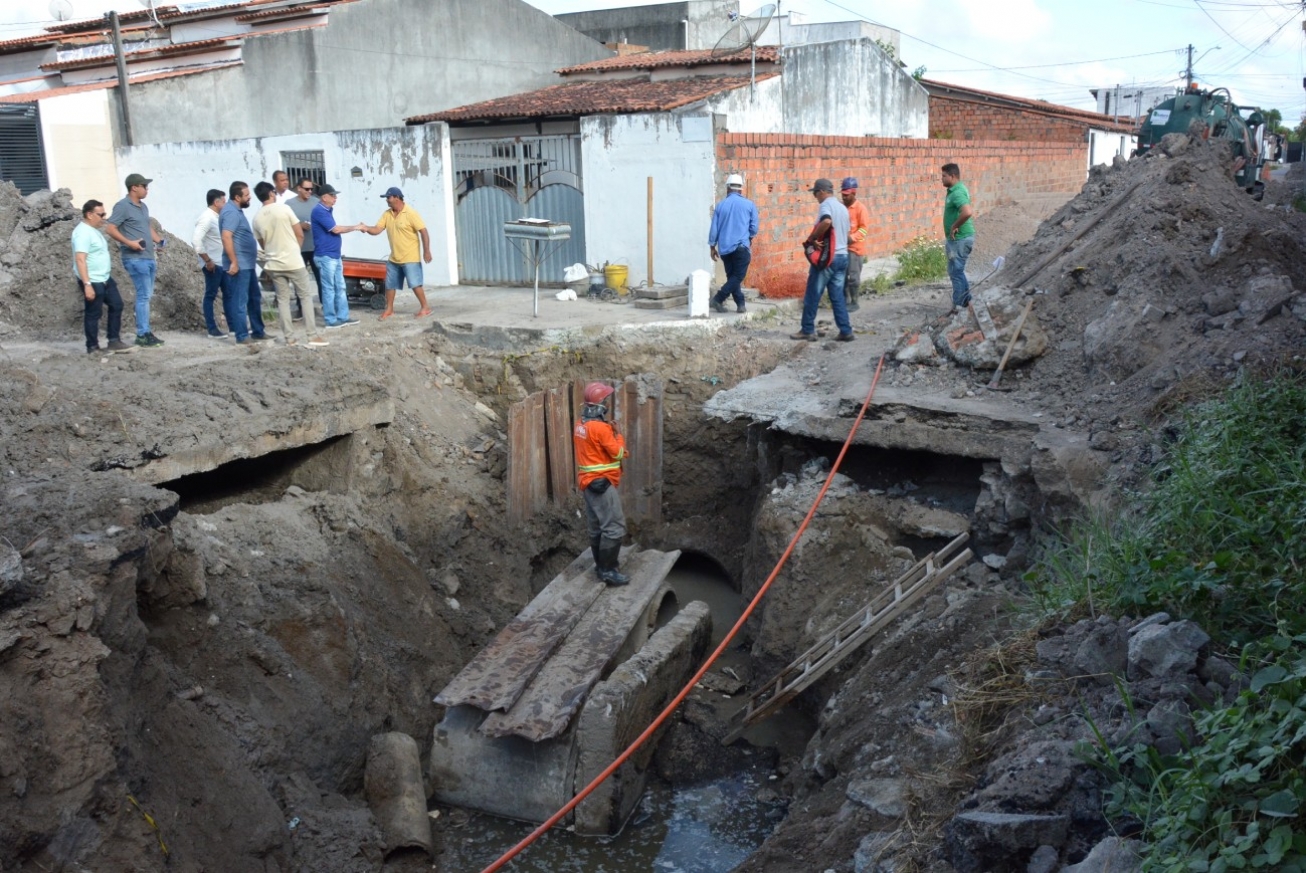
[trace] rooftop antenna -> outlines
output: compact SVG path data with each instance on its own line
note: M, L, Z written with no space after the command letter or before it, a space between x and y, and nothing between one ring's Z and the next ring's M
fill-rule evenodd
M139 3L149 11L150 18L155 26L160 28L163 26L158 18L155 6L155 0L138 0Z
M777 6L773 4L766 4L750 15L745 17L733 12L729 13L731 23L712 49L711 55L712 59L724 59L738 54L746 49L750 51L751 72L750 91L755 89L756 71L756 43L768 27L777 12Z
M70 0L51 0L48 9L50 14L54 20L61 22L66 21L71 19L73 12L73 7Z

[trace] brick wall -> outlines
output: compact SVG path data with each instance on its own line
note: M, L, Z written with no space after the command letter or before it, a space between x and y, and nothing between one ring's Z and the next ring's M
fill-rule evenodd
M1084 123L1052 117L1038 113L973 101L930 95L929 100L929 137L933 139L954 140L986 140L1077 143L1084 144L1087 140L1087 127Z
M742 173L746 181L745 193L759 207L761 227L754 244L748 283L771 297L802 296L808 270L799 245L814 223L818 205L807 189L818 176L832 179L836 187L845 175L859 177L859 199L866 203L872 218L867 256L888 258L914 238L923 234L941 240L944 190L938 176L942 163L957 162L979 216L977 233L983 234L983 212L1000 204L1076 195L1086 179L1086 144L833 137L769 134L721 133L715 143L720 174Z

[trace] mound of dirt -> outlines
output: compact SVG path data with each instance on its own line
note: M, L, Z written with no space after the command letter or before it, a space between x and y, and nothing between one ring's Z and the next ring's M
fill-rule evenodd
M1220 381L1244 365L1267 363L1298 347L1306 331L1306 215L1258 203L1231 182L1228 145L1173 134L1143 158L1093 169L1081 193L1051 216L1028 243L1013 248L998 279L1036 294L1034 311L1051 338L1048 353L1033 364L1028 375L1044 395L1060 395L1069 411L1105 404L1136 414L1165 401L1166 395L1196 381ZM1062 254L1056 253L1090 222L1097 222Z
M24 197L11 182L0 182L0 337L21 331L28 338L64 337L81 333L83 305L76 285L70 234L81 219L80 206L72 203L70 190L38 191ZM204 282L197 268L194 251L186 242L154 224L168 241L158 253L158 272L151 307L151 330L160 331L196 329L202 326L200 305ZM123 334L134 334L134 288L121 263L117 244L110 241L112 274L124 301Z

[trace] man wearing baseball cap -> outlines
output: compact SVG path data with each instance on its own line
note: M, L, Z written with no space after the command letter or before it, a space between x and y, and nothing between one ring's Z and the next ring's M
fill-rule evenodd
M150 330L150 302L153 294L157 269L155 247L163 244L164 238L153 229L145 200L151 180L138 173L132 173L125 178L127 196L116 203L105 226L106 235L119 243L123 266L131 279L135 290L136 345L145 348L155 348L163 345L163 341L156 337Z
M392 250L388 261L385 292L386 306L379 318L384 319L391 317L396 293L406 282L416 295L420 306L417 318L432 315L424 293L422 262L430 263L432 259L428 229L417 211L405 203L402 191L397 187L390 187L383 196L389 207L374 226L360 225L360 230L371 235L377 235L385 230ZM421 242L421 259L419 260L418 238Z
M841 184L841 199L849 213L850 233L848 241L848 266L845 284L845 294L848 312L857 311L862 269L865 259L870 216L866 205L857 199L858 189L858 180L854 177L845 177Z
M325 183L318 187L319 201L311 214L311 230L314 240L314 258L321 281L320 287L324 319L328 330L359 324L358 320L350 317L343 273L341 234L362 229L362 224L346 226L337 223L333 211L337 201L337 191L333 186Z
M743 179L739 174L732 174L726 180L727 196L715 208L711 221L709 236L710 255L713 261L720 259L725 269L726 281L712 300L712 308L718 312L727 312L724 301L727 296L733 297L738 313L745 313L745 298L741 287L751 261L751 243L759 229L758 211L754 203L742 195Z
M833 258L826 266L810 265L804 301L800 331L791 335L791 339L813 341L817 339L815 319L819 303L823 293L829 294L836 323L839 329L838 341L847 342L855 339L845 304L844 289L848 260L849 217L847 208L834 195L833 183L828 178L819 178L809 190L819 203L817 222L804 241L803 246L833 247Z

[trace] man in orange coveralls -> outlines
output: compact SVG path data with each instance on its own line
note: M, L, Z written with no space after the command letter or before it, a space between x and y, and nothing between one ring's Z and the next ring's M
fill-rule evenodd
M606 399L615 392L613 388L601 382L591 382L585 387L582 415L573 432L579 487L584 499L589 537L598 575L601 581L611 586L626 585L630 577L619 572L618 567L621 543L626 531L624 515L618 490L621 474L621 462L625 455L625 441L614 425L606 420L607 410Z

